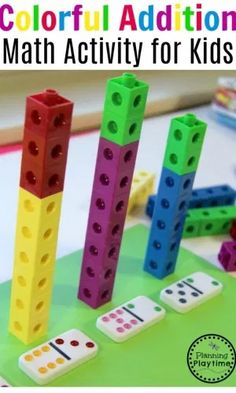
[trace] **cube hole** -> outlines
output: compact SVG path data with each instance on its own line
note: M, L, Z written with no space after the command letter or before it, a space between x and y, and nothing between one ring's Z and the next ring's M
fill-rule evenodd
M124 156L124 162L126 163L130 161L131 161L131 160L133 156L133 152L130 150L126 152Z
M196 143L200 141L200 133L195 133L192 138L192 143Z
M38 323L40 324L35 325L33 329L34 334L35 333L38 333L41 329L42 328L42 324Z
M162 220L158 220L157 223L157 227L162 230L164 230L166 226L165 222Z
M42 289L46 286L47 280L48 279L45 278L41 279L38 283L38 288L41 289Z
M173 187L175 183L173 178L169 176L165 179L165 181L166 185L171 188Z
M177 231L179 230L181 225L179 221L175 226L174 230Z
M54 202L50 202L52 203L49 203L46 209L47 214L50 214L54 212L55 211L56 203Z
M112 101L115 106L121 106L122 104L122 100L123 102L121 94L117 92L116 92L112 94Z
M171 262L170 261L166 267L167 272L169 272L173 266L173 263Z
M32 236L32 234L29 228L30 227L25 226L21 228L23 229L21 230L24 237L30 239Z
M49 178L48 185L51 188L55 187L60 185L60 180L59 175L55 174L53 175Z
M19 257L20 255L20 261L25 264L29 263L29 259L26 253L24 252L20 252Z
M220 210L220 214L225 215L227 215L227 211L225 210Z
M174 138L178 141L182 140L183 136L182 131L178 129L177 128L174 132Z
M37 145L34 141L30 141L28 145L28 149L31 155L36 156L39 154L39 149Z
M116 247L112 247L109 251L108 253L108 257L111 258L115 256L116 252Z
M102 228L100 224L96 222L96 223L93 224L93 229L95 233L100 234L102 232Z
M22 300L20 299L16 299L16 307L21 310L24 309L24 304Z
M40 301L36 306L35 308L37 312L39 312L43 309L44 305L44 302L42 301Z
M137 128L137 124L135 123L134 123L130 126L129 131L129 135L133 135L135 132Z
M106 291L103 291L101 295L101 299L107 299L109 294L109 290L104 290Z
M185 208L186 204L186 202L184 201L182 201L179 206L179 210L183 210Z
M120 182L120 188L125 188L128 184L129 180L130 179L126 176L122 178Z
M42 118L38 111L37 110L33 110L31 113L31 118L32 122L36 125L39 125L41 123L42 119Z
M140 104L142 99L141 95L139 95L135 97L133 104L133 105L136 109Z
M170 155L169 159L171 163L171 164L176 165L178 163L178 159L177 155L173 153L173 154Z
M98 250L96 246L92 245L91 247L90 245L89 251L91 255L96 256L98 255Z
M107 176L104 172L103 175L102 173L99 179L101 184L105 186L108 186L110 182L110 180L108 176L108 174Z
M108 269L105 273L104 277L107 281L110 277L111 279L112 273L112 269Z
M161 249L161 243L159 241L155 240L154 239L153 246L154 248L158 250Z
M158 267L158 265L156 261L151 260L149 263L149 266L152 268L150 269L156 270Z
M230 229L230 227L231 223L228 221L224 223L223 222L222 229L226 230L224 229Z
M114 121L110 121L107 126L109 132L113 134L116 134L118 131L118 126L116 122Z
M104 158L107 160L112 160L113 158L113 153L111 149L107 148L105 148L103 152Z
M87 267L86 270L87 275L91 278L94 278L95 277L95 273L93 269L91 267Z
M44 232L43 237L44 240L49 240L47 239L51 238L53 231L50 227L49 229L48 229Z
M116 225L112 228L112 235L114 236L119 234L120 232L120 225L118 224Z
M193 155L192 157L190 157L187 163L187 164L189 167L193 165L196 159Z
M34 211L34 206L31 200L27 199L29 200L25 200L24 203L24 207L26 211L30 213Z
M83 293L86 298L91 298L92 295L90 290L88 288L84 288Z
M54 146L52 150L51 151L51 156L53 159L57 159L61 157L62 157L63 153L62 147L59 143L58 145Z
M47 252L46 254L45 254L42 256L40 261L41 265L46 265L49 260L50 256Z
M35 175L32 171L28 171L25 176L27 181L30 185L35 185L37 180Z
M123 210L124 206L124 201L119 201L117 205L116 206L115 210L117 211L115 212L121 212Z
M221 187L222 191L223 191L227 192L228 190L228 186L223 186Z
M161 201L161 205L164 209L168 209L170 206L170 204L168 200L166 199L162 199Z
M194 226L192 225L190 225L186 227L186 232L188 233L192 233L194 230Z
M16 322L15 320L14 325L15 330L20 331L22 331L22 327L20 323L17 321Z
M184 182L183 187L185 190L190 186L191 182L191 181L192 180L188 179Z
M59 116L55 117L54 122L54 127L57 128L64 126L66 123L64 114L60 114Z
M97 198L96 205L99 210L104 210L105 208L105 203L103 199L99 198L98 200Z
M18 276L17 279L18 284L22 287L26 287L26 281L24 277L22 276Z

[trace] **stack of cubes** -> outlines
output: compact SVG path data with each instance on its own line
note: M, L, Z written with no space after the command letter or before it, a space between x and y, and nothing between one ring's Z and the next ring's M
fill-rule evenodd
M236 196L236 192L233 188L226 184L222 185L214 186L204 188L194 189L190 198L188 208L190 209L220 206L230 206L235 204ZM147 202L146 209L146 214L150 217L152 217L154 209L156 196L154 195L150 195Z
M188 207L192 209L197 208L201 208L210 207L234 205L236 197L236 191L227 184L223 184L223 185L201 188L193 190L191 199Z
M148 85L136 79L134 74L124 74L123 76L108 80L102 124L95 171L86 237L83 257L78 297L90 306L96 308L111 300L116 271L131 186L140 136L148 91Z
M18 213L15 248L15 259L12 286L9 331L26 344L33 342L46 333L48 324L56 251L62 196L67 158L69 137L71 127L73 104L68 100L60 96L52 89L42 93L28 97L27 100L20 183Z
M192 114L188 114L182 117L174 118L171 123L167 144L162 172L156 199L152 222L144 265L144 270L156 277L161 279L174 272L176 264L186 214L190 197L191 199L193 184L201 152L207 125L198 119Z
M201 236L211 236L223 234L227 234L231 231L233 233L232 225L234 220L236 216L236 206L222 206L220 207L216 207L189 209L187 213L183 234L183 238L189 238Z

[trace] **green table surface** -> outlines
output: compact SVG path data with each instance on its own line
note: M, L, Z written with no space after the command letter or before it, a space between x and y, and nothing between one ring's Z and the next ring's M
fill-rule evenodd
M226 273L219 270L204 260L184 249L180 250L176 273L163 280L158 280L143 271L143 261L148 234L148 230L145 226L139 225L126 231L124 236L116 281L112 302L94 311L83 303L77 300L76 296L82 251L76 252L59 260L56 267L55 281L48 336L35 343L33 347L71 328L79 328L98 343L99 349L97 357L52 382L49 386L204 386L208 386L191 375L187 366L186 357L188 349L192 342L201 335L214 333L222 335L228 339L235 345L236 341L236 280ZM96 329L95 323L98 316L123 303L139 295L146 295L158 302L160 290L177 280L196 271L203 271L210 274L223 283L224 287L222 294L186 314L180 315L166 305L167 314L165 319L158 324L153 326L124 343L115 343ZM34 382L29 379L18 367L18 357L29 348L10 335L7 330L9 308L10 282L0 285L0 375L4 377L14 386L35 386ZM236 386L236 370L230 377L216 386Z

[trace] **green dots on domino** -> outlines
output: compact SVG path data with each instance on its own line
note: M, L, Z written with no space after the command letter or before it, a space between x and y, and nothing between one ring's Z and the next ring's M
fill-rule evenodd
M195 281L191 278L187 278L189 279L185 280L189 283L193 283Z
M130 303L126 306L128 307L126 308L133 309L135 308L134 304Z

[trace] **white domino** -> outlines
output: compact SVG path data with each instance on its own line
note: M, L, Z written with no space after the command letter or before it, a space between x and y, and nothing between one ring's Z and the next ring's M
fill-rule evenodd
M171 307L178 312L185 313L189 311L219 294L222 291L223 287L221 283L212 277L202 272L197 272L173 284L166 288L161 291L160 297L163 302Z
M72 329L49 341L40 345L28 352L20 356L19 361L19 367L32 379L38 384L43 385L48 383L78 366L96 356L98 349L97 344L80 331L76 329Z
M10 387L13 386L9 384L5 379L0 376L0 388L3 387Z
M103 315L98 318L96 324L97 328L112 339L117 342L122 342L137 334L141 331L158 322L164 318L166 313L164 309L159 305L146 296L139 296Z

